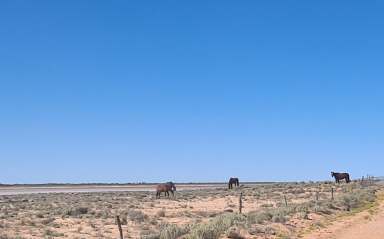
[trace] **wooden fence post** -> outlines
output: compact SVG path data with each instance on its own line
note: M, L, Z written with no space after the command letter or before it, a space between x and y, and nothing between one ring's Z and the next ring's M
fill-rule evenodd
M118 216L116 216L116 220L118 227L120 235L120 239L124 239L123 234L122 228L121 225L120 217Z
M319 199L319 191L317 191L316 194L316 201L320 200Z
M243 194L242 191L239 197L239 213L242 214L242 210L243 206L242 201Z
M285 206L287 207L288 205L286 195L284 195Z
M334 189L332 186L331 191L331 199L333 202L334 198Z

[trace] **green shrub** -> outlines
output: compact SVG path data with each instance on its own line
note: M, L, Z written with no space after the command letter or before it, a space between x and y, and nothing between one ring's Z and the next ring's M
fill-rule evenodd
M256 211L248 213L247 218L248 225L249 224L260 224L266 221L270 221L272 218L273 217L269 210L263 210L259 211Z
M178 227L177 225L171 224L167 224L163 226L160 232L159 239L175 239L185 234L189 231L189 228L187 227Z
M246 220L245 216L238 214L229 213L227 214L223 214L211 220L207 223L202 224L198 224L192 227L189 234L184 238L188 239L216 239L218 238L224 233L232 226L241 224L245 222Z
M338 199L338 203L348 211L362 206L366 203L370 203L375 201L376 198L374 190L366 189L359 189L354 192L348 193L347 193L340 198Z

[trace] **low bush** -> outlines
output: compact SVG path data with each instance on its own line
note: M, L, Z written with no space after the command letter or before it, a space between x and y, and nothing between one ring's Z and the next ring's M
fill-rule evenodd
M146 221L144 220L148 219L148 216L142 212L138 210L135 210L131 209L127 211L127 215L129 219L135 222L136 222L140 223Z
M337 201L344 209L348 211L352 209L354 209L360 207L366 203L370 203L375 201L376 196L375 195L375 191L370 189L360 189L353 192L347 193L337 200Z
M189 229L188 227L180 227L176 225L172 224L165 224L167 225L163 225L161 230L160 232L159 239L174 239L178 238L183 235L187 233L188 233Z
M87 214L89 210L87 207L75 207L77 208L72 208L67 211L66 214L66 215L71 216L77 216L85 214Z
M216 239L220 237L224 233L232 226L242 224L246 222L246 217L242 215L238 214L230 213L226 213L228 214L223 214L211 220L207 223L202 224L198 224L192 227L189 233L186 235L185 239Z

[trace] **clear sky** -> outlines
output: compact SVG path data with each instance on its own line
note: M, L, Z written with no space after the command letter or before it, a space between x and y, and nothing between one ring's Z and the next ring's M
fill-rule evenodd
M0 183L83 182L223 181L232 176L251 181L277 180L315 180L330 179L330 171L349 171L353 178L368 174L384 176L384 2L379 0L355 1L286 1L94 1L36 1L0 0Z

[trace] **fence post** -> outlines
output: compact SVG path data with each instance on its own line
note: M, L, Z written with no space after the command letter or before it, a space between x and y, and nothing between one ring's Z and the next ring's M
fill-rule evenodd
M243 206L242 201L243 194L242 191L239 197L239 213L242 214L242 210Z
M285 206L287 207L288 205L286 195L284 195Z
M331 191L331 199L333 202L334 198L334 189L332 186Z
M124 239L123 234L122 228L121 225L120 217L118 216L116 216L116 220L118 227L120 235L120 239Z
M316 195L316 201L320 200L319 199L319 192L317 190Z

